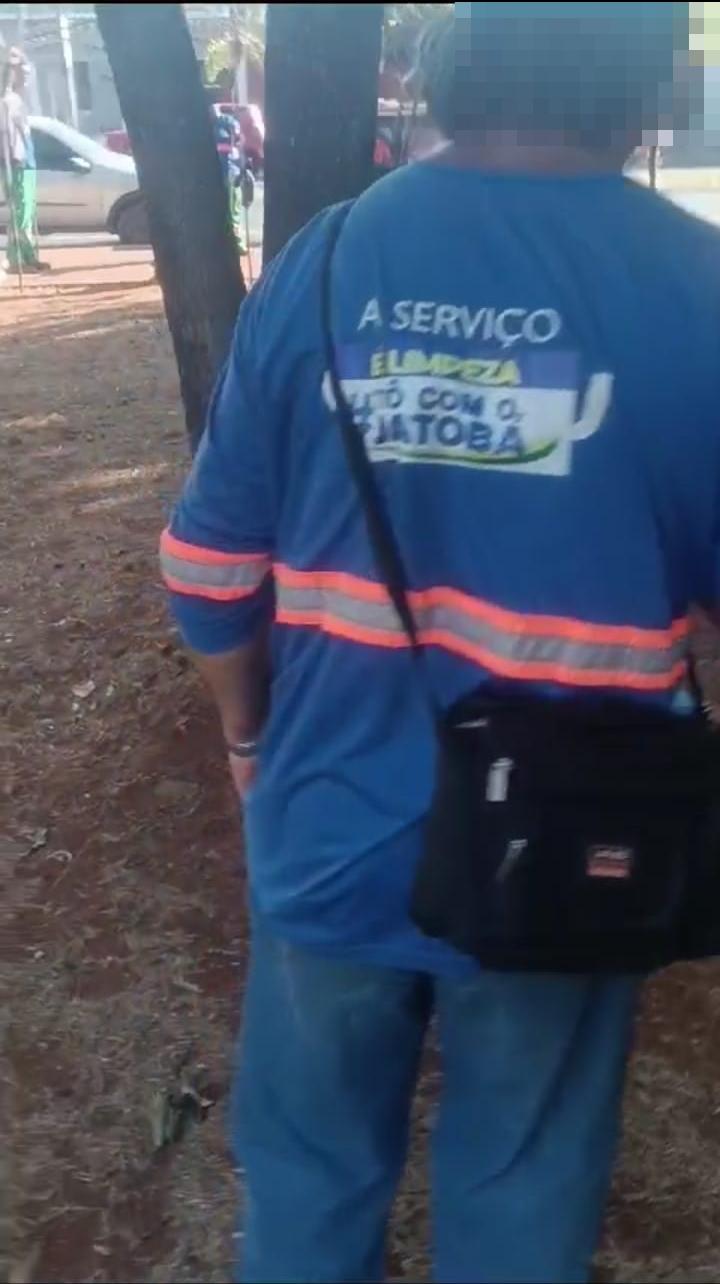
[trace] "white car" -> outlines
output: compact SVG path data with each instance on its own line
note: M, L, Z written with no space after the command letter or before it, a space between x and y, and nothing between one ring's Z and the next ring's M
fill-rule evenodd
M40 232L107 230L118 235L121 241L131 244L149 243L147 220L143 199L138 189L135 163L130 157L113 152L80 132L55 119L43 117L30 117L37 169L37 213ZM0 226L7 227L9 221L7 203L0 183Z

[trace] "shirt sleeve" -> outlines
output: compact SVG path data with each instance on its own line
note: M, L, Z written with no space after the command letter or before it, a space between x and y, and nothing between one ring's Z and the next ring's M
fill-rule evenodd
M249 640L273 612L272 572L275 504L271 486L274 418L269 401L255 374L251 347L255 300L251 295L241 309L230 357L215 388L203 437L172 519L161 537L160 555L162 574L169 593L171 609L186 643L198 652L210 654L231 650Z

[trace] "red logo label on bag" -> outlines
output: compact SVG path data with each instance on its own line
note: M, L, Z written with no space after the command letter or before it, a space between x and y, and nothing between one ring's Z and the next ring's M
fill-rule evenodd
M632 872L634 851L630 848L624 847L595 846L588 851L586 869L587 876L592 878L609 879L630 879Z

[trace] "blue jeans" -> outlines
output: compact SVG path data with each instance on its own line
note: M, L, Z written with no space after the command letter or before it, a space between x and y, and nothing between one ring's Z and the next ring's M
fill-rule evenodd
M297 948L259 932L253 943L233 1107L233 1145L245 1177L246 1193L241 1278L251 1284L382 1280L387 1219L406 1156L409 1111L429 1019L436 1014L443 1067L443 1087L433 1142L433 1231L436 1280L560 1284L586 1280L599 1233L618 1132L624 1074L638 990L637 980L485 973L460 981L332 960Z

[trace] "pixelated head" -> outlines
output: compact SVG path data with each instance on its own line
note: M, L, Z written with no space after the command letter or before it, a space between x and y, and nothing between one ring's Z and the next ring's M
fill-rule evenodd
M456 3L452 15L434 22L427 30L419 47L419 68L430 110L437 124L449 138L498 132L547 137L597 150L638 143L643 133L672 125L678 67L687 63L689 6L662 2L591 2L553 3L502 1L498 3Z

